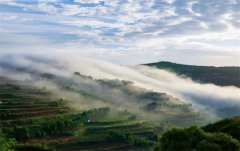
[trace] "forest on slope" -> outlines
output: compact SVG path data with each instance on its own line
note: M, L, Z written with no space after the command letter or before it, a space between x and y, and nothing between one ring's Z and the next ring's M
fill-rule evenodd
M224 67L204 66L187 65L169 62L163 61L159 62L146 64L145 65L158 68L161 69L168 70L177 74L184 76L189 77L195 81L203 83L210 83L221 86L233 86L240 87L240 67L236 67L234 66L230 67L224 66Z

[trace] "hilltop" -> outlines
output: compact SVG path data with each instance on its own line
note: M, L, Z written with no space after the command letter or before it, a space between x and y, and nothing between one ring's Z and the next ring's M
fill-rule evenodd
M189 77L195 81L202 83L212 83L216 85L223 86L233 86L240 87L240 67L223 67L205 66L187 65L169 62L163 61L162 62L158 62L154 63L144 64L145 65L158 68L158 69L162 69L167 70L186 77Z

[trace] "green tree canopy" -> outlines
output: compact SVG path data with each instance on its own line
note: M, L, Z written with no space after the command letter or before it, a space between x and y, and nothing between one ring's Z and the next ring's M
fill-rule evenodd
M197 127L188 127L190 128L179 129L175 129L177 128L168 131L164 134L160 140L160 143L161 149L158 150L167 151L177 151L175 150L182 151L239 151L240 149L240 145L238 141L230 136L226 134L220 133L207 133L205 132L201 129Z
M3 151L13 151L13 148L15 144L15 140L13 139L7 139L4 134L3 134L1 130L0 131L0 150Z

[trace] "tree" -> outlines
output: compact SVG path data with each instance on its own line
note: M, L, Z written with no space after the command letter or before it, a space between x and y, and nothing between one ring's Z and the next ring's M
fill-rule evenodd
M177 128L168 131L161 137L160 142L161 149L158 150L167 151L174 151L178 150L185 151L239 151L240 149L240 145L238 141L230 136L226 134L222 133L207 133L205 132L201 129L197 127L188 127L190 128L179 129L175 129Z
M218 145L214 143L206 142L208 141L204 140L202 141L197 145L197 149L195 150L200 151L221 151L221 147Z

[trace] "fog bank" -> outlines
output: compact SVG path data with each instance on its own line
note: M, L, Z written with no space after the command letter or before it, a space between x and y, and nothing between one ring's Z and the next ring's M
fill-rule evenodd
M106 94L108 90L100 91L104 87L99 86L95 83L90 83L93 81L86 81L73 78L73 73L78 71L82 75L90 76L96 79L121 80L132 81L135 86L152 91L161 93L165 93L179 99L179 102L174 102L180 104L184 102L193 104L193 106L197 111L208 110L214 110L225 107L240 106L240 89L236 87L222 87L211 84L201 84L179 76L173 73L167 71L139 65L137 66L122 66L103 61L95 60L81 56L79 56L68 54L39 54L31 53L33 54L26 53L16 54L6 53L1 55L0 56L0 76L10 77L13 79L17 79L22 80L31 79L38 75L47 73L55 75L68 80L67 81L75 84L75 89L88 93L92 91L94 92L93 94L101 100L103 94ZM109 100L115 101L121 108L121 105L125 107L128 106L133 109L136 104L128 101L132 99L120 91L115 93L116 96L106 95L108 102L104 102L108 105L112 105ZM63 79L58 81L64 81ZM28 72L21 72L26 71Z

